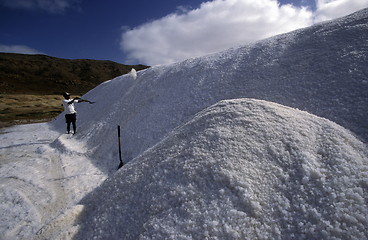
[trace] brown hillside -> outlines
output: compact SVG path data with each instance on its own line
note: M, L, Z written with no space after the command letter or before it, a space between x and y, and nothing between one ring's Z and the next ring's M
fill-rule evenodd
M92 89L102 82L106 81L127 73L133 68L138 71L149 67L142 65L124 65L110 61L81 59L73 60L63 59L42 55L31 55L8 53L0 53L0 94L59 94L66 91L76 94L83 94Z
M138 71L149 67L141 65L125 65L116 63L111 61L91 60L82 59L76 60L61 59L44 55L29 55L9 53L0 53L0 128L16 124L20 124L49 121L63 111L60 103L63 98L62 93L66 91L70 92L74 96L82 95L95 87L101 83L127 73L133 68Z

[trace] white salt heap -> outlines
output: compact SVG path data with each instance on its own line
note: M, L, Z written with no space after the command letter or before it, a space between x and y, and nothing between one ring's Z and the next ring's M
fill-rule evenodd
M82 201L86 206L84 213L78 221L82 223L77 239L327 239L367 239L368 210L367 205L368 167L366 146L353 137L348 131L330 121L302 112L264 101L239 99L221 102L199 113L188 123L174 131L160 143L131 162Z
M86 94L86 98L97 102L93 105L79 105L79 138L86 142L86 146L93 152L92 156L96 165L100 164L101 159L109 160L118 159L116 148L116 127L121 124L124 161L127 162L136 157L154 145L175 128L188 121L197 113L221 100L241 98L252 98L265 100L300 109L335 122L352 131L367 143L368 139L367 117L368 109L368 74L367 70L368 54L368 8L350 16L278 36L251 45L239 47L205 57L191 59L171 65L157 66L138 72L135 80L128 74L102 84ZM64 117L60 116L54 124L58 131L65 131ZM115 165L98 166L105 172L115 171L115 166Z
M279 239L368 239L368 149L366 143L368 139L368 74L367 70L368 42L368 9L364 9L352 15L212 55L131 73L106 82L87 93L83 98L97 102L93 104L82 103L75 106L78 112L78 132L75 136L64 134L66 127L63 113L50 123L26 125L4 129L0 135L0 213L0 238L7 239ZM117 171L119 163L117 129L121 125L122 156L126 166Z

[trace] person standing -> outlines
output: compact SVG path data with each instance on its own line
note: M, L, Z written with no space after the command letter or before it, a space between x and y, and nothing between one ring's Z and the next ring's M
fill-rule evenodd
M69 135L70 131L70 126L72 123L73 129L73 134L77 133L76 132L76 113L77 113L74 106L74 103L87 102L91 103L89 104L95 103L90 101L76 97L72 99L70 97L70 93L65 92L63 95L64 97L62 104L63 108L64 106L65 118L67 125L67 132Z

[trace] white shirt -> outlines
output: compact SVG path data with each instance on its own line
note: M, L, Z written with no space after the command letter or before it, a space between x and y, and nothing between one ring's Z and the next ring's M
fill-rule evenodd
M74 107L74 103L75 101L77 104L78 100L74 100L73 104L72 102L70 105L69 102L70 102L74 99L63 99L62 103L64 108L65 114L72 114L76 113L76 111Z

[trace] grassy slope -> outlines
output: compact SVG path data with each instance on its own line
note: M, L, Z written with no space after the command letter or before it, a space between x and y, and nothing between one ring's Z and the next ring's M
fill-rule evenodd
M40 122L50 121L64 110L60 105L61 104L62 96L58 95L41 95L19 94L0 94L0 127L5 127L10 126L16 124L22 124Z
M147 66L139 65L126 65L108 61L80 59L73 60L56 58L44 55L31 55L8 53L0 53L0 127L28 123L48 121L63 112L60 103L63 98L61 94L66 91L70 92L74 95L82 95L95 87L101 83L127 73L134 67L137 71L147 68Z

